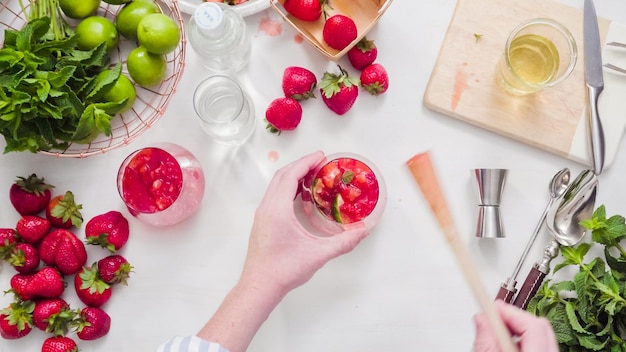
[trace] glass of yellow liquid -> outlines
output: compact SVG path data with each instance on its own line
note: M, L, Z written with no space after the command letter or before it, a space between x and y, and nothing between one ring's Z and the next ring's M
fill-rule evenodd
M535 18L522 23L515 28L508 37L503 55L498 64L496 78L500 86L508 93L512 95L524 95L540 91L545 88L554 86L566 79L572 72L577 60L577 48L574 38L568 29L556 21L545 18Z

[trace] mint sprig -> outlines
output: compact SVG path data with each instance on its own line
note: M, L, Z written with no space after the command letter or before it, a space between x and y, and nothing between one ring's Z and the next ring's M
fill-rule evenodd
M551 323L561 351L573 352L592 351L626 352L626 252L621 244L626 237L625 218L617 214L607 219L605 207L604 204L595 210L591 219L582 221L581 225L592 232L591 243L582 243L574 247L561 247L562 262L554 267L553 274L567 267L574 267L578 269L571 279L562 281L546 280L534 298L530 301L527 310L535 315L546 317ZM599 256L591 259L587 258L593 249L599 246L605 257Z

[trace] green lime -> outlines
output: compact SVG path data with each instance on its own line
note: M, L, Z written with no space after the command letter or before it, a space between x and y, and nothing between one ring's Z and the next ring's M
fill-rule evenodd
M172 52L178 46L180 39L180 29L174 20L170 17L164 14L159 13L146 15L138 24L137 33L139 44L145 47L150 52L156 54L166 54Z
M101 1L99 0L59 0L58 3L61 9L65 15L71 18L76 19L82 19L92 15L95 13L99 6Z
M80 50L90 50L96 47L102 43L106 43L106 47L109 52L117 46L119 38L117 29L113 23L106 18L99 16L91 16L81 21L77 26L75 30L78 35L78 40L77 45Z
M343 221L340 208L344 203L343 198L338 193L334 199L332 206L332 215L335 221L339 223L343 223Z
M148 1L143 1L135 0L125 5L116 16L116 27L121 35L131 40L137 40L137 30L139 22L147 15L150 14L160 13L160 9L154 2Z
M101 0L109 4L116 5L120 5L128 3L134 0Z
M165 77L167 66L166 60L164 55L153 54L149 52L142 46L138 46L129 53L127 60L127 69L132 79L138 84L145 87L153 86L161 83Z
M120 102L127 98L127 101L122 108L119 109L119 113L127 111L131 109L136 99L136 91L134 86L132 82L126 75L122 74L118 79L111 89L104 97L107 101L112 102Z

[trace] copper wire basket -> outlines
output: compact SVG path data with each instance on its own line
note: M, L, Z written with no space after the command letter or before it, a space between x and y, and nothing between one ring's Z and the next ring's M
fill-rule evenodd
M181 30L181 39L179 45L173 52L166 55L167 67L166 76L160 85L147 88L135 84L137 98L132 108L128 111L118 114L111 121L111 134L108 136L101 134L89 144L71 143L67 149L61 150L39 151L39 153L58 157L81 158L104 153L113 149L129 144L155 123L162 116L168 105L182 75L185 61L185 35L184 24L178 4L178 0L159 0L154 2L160 7L162 12L171 17L178 23ZM20 30L26 23L26 19L20 4L20 0L10 0L0 2L0 44L4 41L4 27ZM138 45L120 36L118 47L111 55L111 63L123 62L122 71L127 75L126 58L129 52ZM97 14L114 21L118 12L122 9L122 5L112 5L102 1L98 10ZM29 1L22 0L27 12ZM69 19L68 23L73 24Z

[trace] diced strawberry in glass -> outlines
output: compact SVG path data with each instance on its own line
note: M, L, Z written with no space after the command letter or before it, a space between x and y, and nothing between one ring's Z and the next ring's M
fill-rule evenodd
M152 213L166 209L177 199L182 189L182 170L174 157L163 150L156 148L145 148L137 153L131 160L124 171L122 182L123 182L123 198L132 210L145 213Z
M314 198L320 211L330 218L343 223L350 223L362 220L370 214L377 204L379 193L378 183L374 174L369 167L360 161L350 158L341 158L329 162L317 173L314 189ZM335 202L341 198L341 202Z

